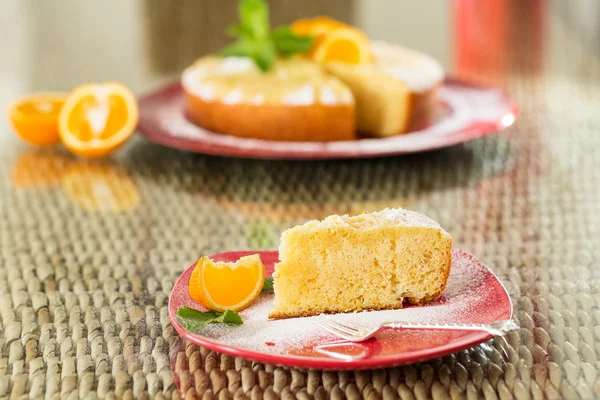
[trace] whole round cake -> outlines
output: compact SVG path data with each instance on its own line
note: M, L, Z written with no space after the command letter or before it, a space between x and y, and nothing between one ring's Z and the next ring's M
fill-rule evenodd
M353 95L349 88L338 79L330 75L318 64L298 56L279 60L268 72L262 72L249 57L224 57L208 56L200 59L183 73L182 82L186 97L188 118L197 124L212 131L236 136L285 141L323 141L350 140L355 137L355 104Z
M237 26L241 39L227 48L222 54L202 57L184 71L181 80L185 95L188 118L199 126L215 132L242 137L282 141L308 141L319 142L351 140L359 136L370 137L386 137L406 133L427 126L435 116L438 106L438 90L444 78L443 69L437 61L428 55L388 43L372 41L360 30L326 17L297 21L289 27L280 27L268 34L268 20L265 29Z

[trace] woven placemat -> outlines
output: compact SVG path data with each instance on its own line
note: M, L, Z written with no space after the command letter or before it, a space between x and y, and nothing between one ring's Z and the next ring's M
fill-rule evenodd
M32 150L14 142L0 146L0 399L179 398L175 383L179 381L185 398L329 398L476 399L600 398L600 206L600 118L599 61L569 35L566 27L552 24L552 50L562 55L549 74L536 74L527 57L515 57L512 78L501 82L520 103L522 114L516 125L504 133L445 150L411 156L351 161L289 162L238 160L187 154L135 140L114 159L88 163L58 150ZM236 249L273 249L284 229L304 221L334 213L371 211L389 206L402 206L420 211L439 221L453 236L455 245L477 255L504 281L514 301L515 319L522 327L503 342L492 341L443 358L399 368L351 372L308 371L264 365L222 355L180 341L169 321L167 311L168 295L178 275L201 255ZM514 44L528 48L529 36L521 36Z

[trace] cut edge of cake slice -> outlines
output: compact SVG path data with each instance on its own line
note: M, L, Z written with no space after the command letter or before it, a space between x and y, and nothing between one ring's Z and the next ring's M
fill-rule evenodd
M287 230L282 235L279 251L280 262L275 265L274 280L275 297L274 308L269 317L274 319L317 315L323 313L335 313L402 308L403 303L424 304L438 298L445 289L451 267L452 253L452 238L436 221L416 212L402 209L386 209L378 212L349 216L332 215L321 221L311 221Z

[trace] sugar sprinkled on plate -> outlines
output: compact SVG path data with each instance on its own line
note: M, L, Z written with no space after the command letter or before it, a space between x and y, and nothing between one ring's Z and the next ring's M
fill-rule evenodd
M271 310L274 296L272 293L262 293L252 306L240 313L244 321L244 325L234 326L219 324L210 325L194 335L228 346L266 353L280 353L307 346L329 335L314 323L315 317L309 317L274 320L269 320L268 315ZM397 310L371 311L335 315L336 319L362 325L373 325L386 321L429 322L468 322L474 312L474 307L485 300L486 292L478 289L487 275L485 270L469 268L470 259L458 259L451 272L446 290L440 298L429 305L418 307L408 307Z

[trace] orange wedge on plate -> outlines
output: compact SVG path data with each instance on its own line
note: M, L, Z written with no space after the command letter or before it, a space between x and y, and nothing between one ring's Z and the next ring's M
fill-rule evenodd
M86 84L78 87L70 93L60 113L59 122L59 134L64 145L74 153L86 157L100 157L110 154L130 138L137 126L139 118L139 111L136 96L121 83L112 83Z
M350 27L341 27L328 32L314 50L313 60L324 63L331 62L340 62L352 64L367 64L372 62L372 54L369 39L365 33L357 29Z
M214 262L207 257L203 257L199 260L190 277L189 286L190 295L194 301L211 310L222 312L227 310L238 311L245 309L260 295L264 284L265 268L258 254L240 258L236 263Z
M68 94L62 93L37 93L16 101L9 108L8 115L14 129L22 139L32 144L39 145L51 145L59 142L58 123L60 111Z

